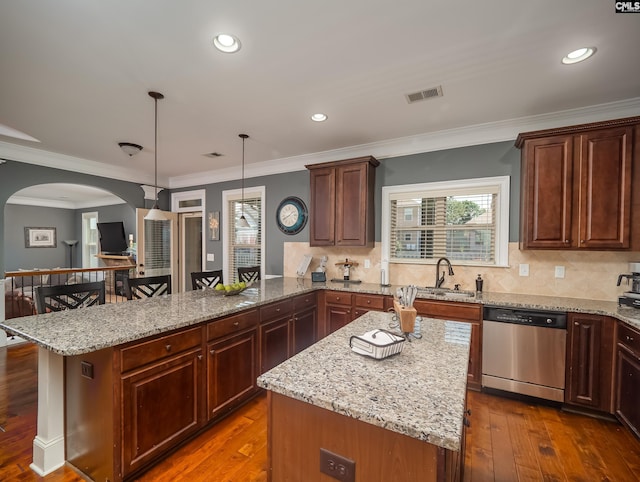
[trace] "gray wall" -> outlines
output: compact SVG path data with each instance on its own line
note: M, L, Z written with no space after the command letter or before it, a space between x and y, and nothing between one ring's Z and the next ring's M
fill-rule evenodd
M140 207L150 208L153 202L144 200L144 193L139 183L128 182L63 170L45 167L20 162L8 161L0 166L0 207L4 207L8 198L21 189L34 185L54 183L72 183L98 187L110 192L121 198L133 208ZM0 250L0 275L7 271L4 246L5 230L8 226L5 222L5 209L0 209L0 236L3 246ZM159 204L162 209L169 209L169 193L162 190L159 194Z
M62 241L66 239L76 239L74 210L7 204L4 209L5 223L4 243L5 267L6 272L21 269L69 267L69 248ZM56 227L57 244L56 248L25 248L24 227Z
M376 240L380 241L381 186L508 175L511 179L510 241L518 242L520 165L520 152L514 146L512 141L502 142L419 154L382 160L376 172L376 191L375 198L376 220ZM298 235L288 236L280 232L275 223L275 210L285 196L298 196L309 205L309 173L305 170L296 172L245 179L245 188L264 185L266 189L265 230L266 274L283 274L283 243L287 241L305 242L309 240L309 228L308 224ZM22 188L31 185L55 182L75 182L103 188L121 197L133 208L144 206L143 192L137 184L12 162L0 166L0 203L4 204L10 195ZM241 188L239 180L174 190L173 192L206 189L206 213L213 211L222 211L222 191ZM221 218L220 241L206 240L206 251L215 255L215 262L207 262L207 269L222 269L222 242L225 226ZM166 210L169 205L169 193L163 190L160 194L160 206ZM4 218L0 209L0 240L3 236ZM0 249L0 270L4 269L3 253ZM125 220L125 229L130 232Z

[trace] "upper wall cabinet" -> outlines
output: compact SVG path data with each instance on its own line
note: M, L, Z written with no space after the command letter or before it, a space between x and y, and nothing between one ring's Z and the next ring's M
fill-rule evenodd
M522 249L628 249L632 247L632 211L638 208L640 194L632 192L632 175L639 176L640 117L625 119L519 134L515 146L522 149L521 192L521 220L520 245Z
M310 246L349 246L370 247L374 246L374 206L375 168L380 164L375 158L369 156L358 158L306 166L310 173Z

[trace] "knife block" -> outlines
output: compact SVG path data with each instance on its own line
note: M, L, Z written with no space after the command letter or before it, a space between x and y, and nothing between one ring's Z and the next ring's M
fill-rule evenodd
M394 297L394 310L399 318L401 330L404 333L413 333L415 328L415 322L417 315L417 310L413 306L409 307L402 306Z

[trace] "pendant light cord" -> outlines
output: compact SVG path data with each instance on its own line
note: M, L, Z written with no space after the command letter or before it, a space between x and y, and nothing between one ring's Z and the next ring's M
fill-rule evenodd
M155 191L154 200L154 204L153 208L158 208L158 200L157 165L157 149L158 127L158 99L159 98L155 97L155 124L154 128L155 132L154 147L154 185Z
M245 151L245 141L249 136L246 134L239 134L239 137L242 138L242 165L241 188L241 194L242 198L241 211L241 219L246 219L244 216L244 173Z

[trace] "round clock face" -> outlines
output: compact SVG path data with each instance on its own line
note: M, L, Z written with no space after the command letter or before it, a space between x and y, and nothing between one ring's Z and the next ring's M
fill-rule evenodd
M299 198L291 196L284 199L277 208L276 215L277 224L280 230L286 234L295 234L301 231L304 227L306 225L308 214L307 208L304 202Z

